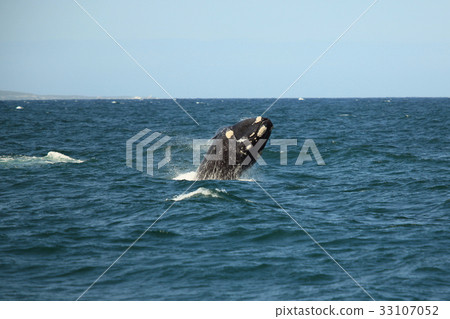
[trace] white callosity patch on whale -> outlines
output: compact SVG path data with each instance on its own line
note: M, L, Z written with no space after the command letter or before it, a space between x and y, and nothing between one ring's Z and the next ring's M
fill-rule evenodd
M229 139L233 137L234 133L232 130L228 130L225 135L227 135L225 136Z
M259 137L262 137L266 131L267 129L267 127L263 125L263 126L260 127L257 133L258 138Z
M258 116L255 121L254 124L259 123L261 120L262 122L262 117L260 116Z

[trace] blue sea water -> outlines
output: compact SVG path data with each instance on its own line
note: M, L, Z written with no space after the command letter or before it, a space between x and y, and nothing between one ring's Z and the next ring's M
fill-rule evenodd
M447 300L450 296L450 191L450 98L394 98L385 99L281 99L266 115L275 125L270 139L298 139L298 146L289 146L288 165L280 165L280 147L268 144L262 155L268 165L256 165L242 180L233 181L194 181L180 178L194 172L192 139L210 139L219 127L233 124L244 118L259 116L273 101L268 99L181 99L177 101L201 124L197 126L172 100L100 100L0 101L0 300L75 300L81 296L80 300L371 300L370 296L377 300ZM152 176L126 166L126 141L145 128L170 136L172 160ZM294 166L304 139L313 139L326 164L320 167L314 159ZM88 287L143 233L142 237L87 291ZM304 230L299 227L286 213L290 214ZM165 156L163 150L154 156ZM286 210L281 209L267 193Z

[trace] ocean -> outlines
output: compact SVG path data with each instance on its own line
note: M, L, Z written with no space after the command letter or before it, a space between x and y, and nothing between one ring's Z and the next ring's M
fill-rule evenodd
M229 181L212 180L195 182L193 139L210 139L220 127L232 125L245 118L259 116L274 99L180 99L176 100L200 123L196 124L170 99L126 100L76 100L0 101L0 300L400 300L447 300L450 296L450 133L450 98L362 98L361 99L281 99L265 115L275 124L270 140L261 156L267 165L257 164L239 180ZM154 160L162 161L169 145L171 161L160 167L143 158L143 172L138 169L137 144L132 144L131 162L126 159L127 140L146 129L171 139L154 152ZM306 140L313 141L325 165L320 165L310 149L310 160L295 164ZM292 140L286 151L280 151L279 138ZM283 155L287 160L286 166L279 163Z

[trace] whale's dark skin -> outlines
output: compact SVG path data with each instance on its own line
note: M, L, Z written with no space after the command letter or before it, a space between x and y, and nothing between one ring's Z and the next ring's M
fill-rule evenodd
M256 158L260 155L266 144L270 136L273 125L269 119L260 117L246 119L232 126L226 127L220 130L213 138L213 143L206 154L204 159L197 170L197 180L213 179L224 180L231 180L238 179L244 171L248 169L256 162Z

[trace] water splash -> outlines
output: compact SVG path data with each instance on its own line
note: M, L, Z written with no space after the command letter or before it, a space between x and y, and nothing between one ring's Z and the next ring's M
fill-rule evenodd
M174 176L173 180L183 180L192 181L196 180L197 175L196 171L192 171L188 172L179 174L175 177Z
M41 165L45 164L68 163L83 163L83 160L79 160L58 152L51 151L47 153L47 155L42 157L18 155L19 156L0 156L0 163L3 166L21 167L26 166Z
M185 194L178 195L172 198L173 201L179 201L184 200L190 198L194 196L215 197L221 197L221 194L225 195L226 193L227 195L227 191L223 189L218 189L212 190L202 187L201 187L196 190Z

